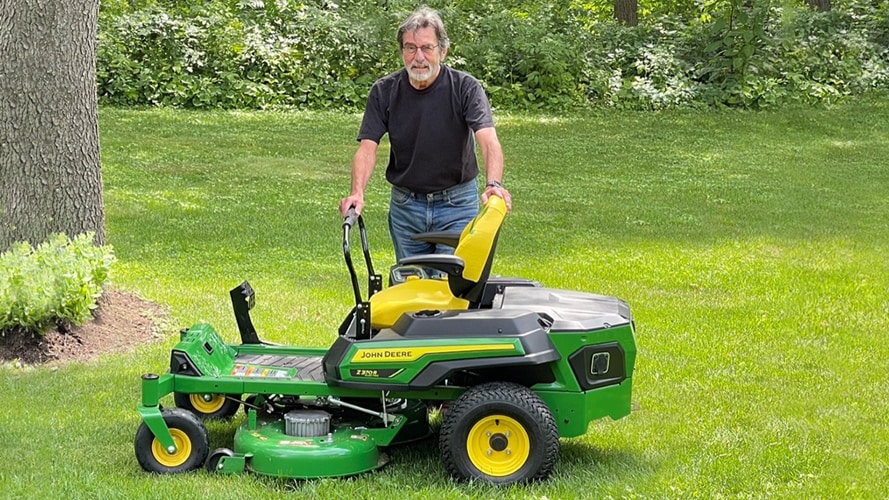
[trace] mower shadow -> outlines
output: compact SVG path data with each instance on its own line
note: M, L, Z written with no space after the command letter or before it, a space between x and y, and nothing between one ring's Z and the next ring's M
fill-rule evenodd
M446 487L453 482L441 463L439 445L440 413L434 409L430 414L431 433L424 438L387 447L385 451L389 458L389 463L376 471L343 477L319 479L296 479L265 477L256 477L256 479L279 491L295 492L317 487L318 482L341 481L352 483L356 481L411 482L421 478L424 485ZM598 448L579 439L561 439L559 460L552 474L552 480L557 481L562 477L569 481L575 481L579 478L588 478L596 484L625 484L630 476L635 477L655 471L656 466L646 462L637 454L626 450ZM244 415L240 413L230 421L212 420L205 422L209 433L211 450L221 447L230 447L237 429L243 423Z
M619 484L626 483L628 476L636 477L640 474L647 474L653 472L656 468L653 464L647 463L636 453L619 449L602 449L578 440L570 440L562 439L561 443L559 461L554 472L554 476L564 476L570 478L576 478L588 476L595 479L597 484L614 483Z
M377 470L353 475L312 479L298 479L262 476L256 479L281 492L313 494L331 482L340 484L336 489L348 491L362 488L361 484L417 484L421 482L426 486L445 487L452 481L440 463L437 433L423 439L388 447L382 452L389 456L389 462Z

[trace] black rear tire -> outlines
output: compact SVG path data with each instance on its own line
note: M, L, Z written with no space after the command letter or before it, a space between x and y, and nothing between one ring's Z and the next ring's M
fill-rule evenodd
M519 384L504 382L491 382L470 388L451 406L444 416L440 432L439 445L443 462L452 476L460 480L475 479L498 484L509 484L547 478L558 459L559 447L557 426L550 410L542 400L529 389Z

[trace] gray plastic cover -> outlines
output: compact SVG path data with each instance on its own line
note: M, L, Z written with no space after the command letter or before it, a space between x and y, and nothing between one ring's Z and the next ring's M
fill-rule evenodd
M632 317L629 307L624 301L614 297L574 291L532 287L507 287L504 291L501 305L501 309L517 309L545 314L553 320L552 331L588 331L614 327L631 323Z

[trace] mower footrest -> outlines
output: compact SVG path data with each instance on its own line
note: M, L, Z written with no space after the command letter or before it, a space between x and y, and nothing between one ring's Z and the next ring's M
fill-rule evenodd
M297 370L296 379L301 381L324 382L324 376L322 366L322 358L315 356L279 355L247 354L239 354L235 359L236 364L266 367L270 368L287 369L294 368Z

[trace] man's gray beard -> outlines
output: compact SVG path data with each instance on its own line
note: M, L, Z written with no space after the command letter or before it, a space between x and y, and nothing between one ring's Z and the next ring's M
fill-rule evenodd
M434 74L435 70L435 66L430 64L428 69L414 69L408 68L409 74L412 79L420 82L424 82L430 79Z

